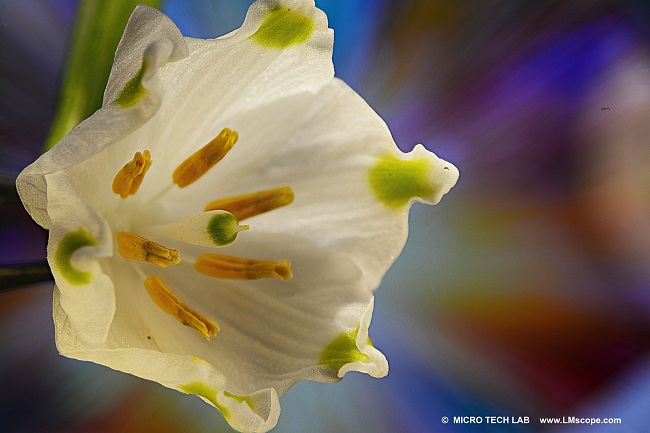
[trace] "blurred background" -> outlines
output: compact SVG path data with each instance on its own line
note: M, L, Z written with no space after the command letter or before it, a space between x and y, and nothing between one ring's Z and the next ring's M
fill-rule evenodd
M622 433L650 431L650 108L650 9L643 1L605 0L551 1L532 0L316 0L328 15L336 36L334 60L336 71L384 117L400 147L406 152L419 143L460 167L460 181L438 207L413 206L410 217L412 234L403 253L376 293L376 306L370 331L375 344L389 359L391 372L384 380L351 373L337 386L302 382L284 396L277 432L479 433L484 432ZM51 315L51 282L0 293L0 432L232 432L216 410L197 399L99 366L63 358L56 353ZM14 176L40 154L51 123L77 8L76 0L0 0L0 172ZM162 8L188 37L217 37L240 26L251 0L166 0ZM20 204L0 198L0 265L43 260L46 236L27 215ZM622 418L618 425L541 425L538 417L574 417ZM530 423L454 425L454 416L529 417Z

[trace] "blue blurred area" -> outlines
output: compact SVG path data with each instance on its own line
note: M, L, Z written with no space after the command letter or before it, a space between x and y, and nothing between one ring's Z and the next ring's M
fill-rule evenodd
M429 0L318 0L335 31L335 64L337 75L350 83L385 118L399 146L407 150L420 142L461 169L459 185L435 208L415 206L411 215L411 236L403 254L378 290L371 335L376 346L386 354L392 371L383 381L353 374L336 385L301 383L283 398L283 413L276 431L522 433L548 431L563 433L648 432L650 318L650 121L650 12L645 2L602 0L586 2ZM218 414L197 399L96 366L62 358L55 353L50 313L51 289L46 285L0 294L0 432L230 431ZM0 170L16 174L39 154L51 118L76 1L70 0L0 0ZM214 38L239 27L251 0L167 0L164 8L186 36ZM1 261L38 259L44 255L43 235L17 205L4 204L0 219ZM621 425L541 427L538 417L621 417ZM453 424L453 416L530 417L530 424Z
M315 3L328 15L330 27L335 31L334 63L337 75L354 87L363 74L366 60L365 54L370 52L378 30L379 20L385 0L349 0L344 3L328 0L320 0ZM238 1L225 1L197 0L189 2L182 0L167 0L162 9L167 15L171 17L184 35L197 38L215 38L237 29L243 20L252 0Z

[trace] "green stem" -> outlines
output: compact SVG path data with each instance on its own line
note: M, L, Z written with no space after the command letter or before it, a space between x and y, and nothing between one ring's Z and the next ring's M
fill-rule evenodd
M19 203L20 201L18 194L16 190L16 175L6 172L0 171L0 204L11 203Z
M47 262L34 263L9 265L0 265L0 293L19 288L26 285L48 281L52 281L53 277L49 266Z

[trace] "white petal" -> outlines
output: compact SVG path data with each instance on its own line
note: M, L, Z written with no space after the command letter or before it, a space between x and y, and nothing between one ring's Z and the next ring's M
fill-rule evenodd
M117 49L114 62L104 95L104 105L115 99L124 86L135 76L142 65L143 59L147 61L148 67L143 78L144 83L149 80L157 69L166 63L177 61L189 55L187 45L178 29L168 17L156 9L142 5L138 5L130 17Z
M414 200L436 203L454 184L458 176L457 169L420 146L406 156L397 148L386 125L364 100L341 81L334 79L316 95L305 93L262 106L251 112L230 118L223 122L239 132L239 141L215 170L207 175L202 187L173 194L173 203L199 207L216 198L287 185L295 192L295 201L288 206L250 219L251 232L260 231L286 234L305 239L349 257L361 270L369 286L375 288L386 271L402 250L408 234L407 211ZM388 154L397 159L422 159L431 170L424 177L425 183L430 184L433 192L429 197L406 197L403 205L396 208L388 206L377 197L370 180L370 171ZM180 207L167 210L172 216Z
M49 194L47 211L54 223L50 229L48 247L48 259L60 293L59 299L61 308L65 310L68 321L67 325L82 345L95 346L102 344L106 340L115 310L115 298L113 282L105 273L99 263L100 259L112 256L113 248L111 232L105 221L90 208L79 198L67 177L60 173L47 176Z
M327 27L327 17L309 1L291 1L273 2L255 2L251 8L241 29L226 37L213 40L187 39L190 54L187 59L166 65L148 84L155 92L164 96L156 116L129 139L140 148L147 148L154 142L157 150L152 152L154 163L150 175L152 180L144 183L139 193L154 195L169 184L172 173L180 163L219 134L227 119L240 115L254 122L250 114L257 108L294 95L304 93L316 94L334 75L332 60L333 34ZM252 38L276 3L280 6L292 7L314 22L314 29L306 41L280 49L261 45ZM198 188L207 181L202 179L182 191ZM225 164L225 160L213 170Z
M208 403L218 408L233 428L243 432L266 432L275 426L280 413L278 396L273 389L265 389L246 396L233 395L224 391L226 380L224 375L199 358L192 356L179 355L137 348L101 349L90 350L82 348L71 350L61 342L70 340L71 334L64 326L57 326L57 340L60 353L72 358L94 362L150 380L155 381L167 387L198 395ZM65 324L65 313L58 307L57 298L58 292L55 292L55 305L54 316Z
M200 389L213 394L214 398L203 400L217 407L232 426L240 431L265 432L274 427L280 412L278 396L274 389L263 389L246 396L246 401L242 402L234 396L226 394L227 379L222 373L197 356L196 351L191 349L186 351L174 350L172 345L181 343L190 345L204 343L206 339L194 340L192 330L185 334L181 325L173 319L167 323L168 317L158 309L148 297L143 287L139 272L133 266L121 266L113 270L112 278L115 283L117 298L117 311L108 337L101 345L89 344L78 337L86 331L71 325L70 318L61 306L59 290L55 288L53 313L55 324L57 347L62 354L72 358L94 362L153 381L174 389L202 396L206 393L190 392ZM169 344L167 336L178 336L178 342ZM252 410L247 402L252 403Z
M370 363L366 358L362 361L356 360L345 362L339 369L337 375L341 378L350 371L357 371L366 373L374 377L379 378L386 376L388 373L388 363L383 354L375 349L369 342L368 330L372 316L374 307L374 303L370 303L363 315L357 332L356 339L354 342L359 353L368 357L371 361Z
M18 176L18 188L26 207L38 223L51 230L49 257L57 281L54 309L58 349L65 355L101 363L203 398L221 410L233 427L243 431L267 431L275 425L279 412L278 398L299 380L335 382L349 371L361 371L380 378L388 372L386 360L368 339L374 289L407 240L407 211L414 200L435 203L456 183L457 170L420 146L406 156L397 149L385 124L357 94L333 77L332 54L333 35L322 12L315 8L313 0L259 0L252 6L241 29L216 40L183 39L173 23L152 8L138 7L130 20L117 53L102 108ZM201 274L191 266L200 254L211 251L204 227L217 211L202 213L203 206L214 199L283 186L291 187L296 197L290 205L250 218L251 229L221 251L225 254L247 258L291 262L293 279L221 280ZM240 139L221 161L195 182L182 189L172 183L172 173L180 163L216 136L224 127L238 131ZM181 252L181 263L163 269L113 254L113 231L132 231ZM222 328L210 341L154 302L144 288L144 279L158 275L187 306ZM122 199L110 190L113 177L135 152L150 149L153 162L137 194Z
M363 371L379 378L388 372L384 356L368 343L367 334L372 308L372 294L363 282L357 268L345 259L302 241L270 235L241 237L235 244L224 248L229 254L267 259L289 259L292 263L294 278L286 281L260 280L237 282L206 277L191 269L192 256L186 254L180 265L166 269L162 278L187 304L206 316L217 321L222 330L208 342L195 330L181 325L172 317L158 309L143 290L133 282L143 280L138 271L122 266L113 270L112 275L117 293L117 311L106 343L103 348L59 345L63 354L81 359L88 359L171 386L207 380L191 367L183 368L184 374L171 379L165 368L153 369L148 366L172 361L149 361L142 366L142 353L125 350L137 348L151 353L145 356L166 358L171 354L204 359L223 379L223 383L209 383L211 388L243 396L262 391L257 398L264 396L267 408L275 405L275 395L281 395L296 382L303 380L334 382L350 370ZM362 357L331 361L322 357L327 347L342 334L357 330L356 346L349 349ZM157 274L157 270L153 266L141 269L149 275ZM246 413L233 412L231 421Z
M47 212L47 186L44 175L67 169L83 162L100 153L105 147L118 141L141 126L156 112L160 102L160 96L148 90L145 96L133 106L126 108L116 105L108 105L98 111L75 128L50 150L21 172L17 180L17 188L26 209L37 223L46 228L50 229L50 217ZM152 78L154 72L166 62L178 59L186 54L187 47L178 30L168 18L154 9L142 6L136 9L122 39L111 76L106 94L106 100L113 99L142 66L144 56L150 60L143 82ZM104 169L94 173L98 177L105 177ZM139 37L144 37L144 42L140 41Z

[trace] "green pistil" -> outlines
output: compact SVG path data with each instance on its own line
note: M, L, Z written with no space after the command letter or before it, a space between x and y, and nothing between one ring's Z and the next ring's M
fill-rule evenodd
M207 233L213 244L219 247L228 245L235 241L238 233L243 230L247 230L249 226L240 226L236 217L230 213L225 211L214 213L208 222L207 227Z

